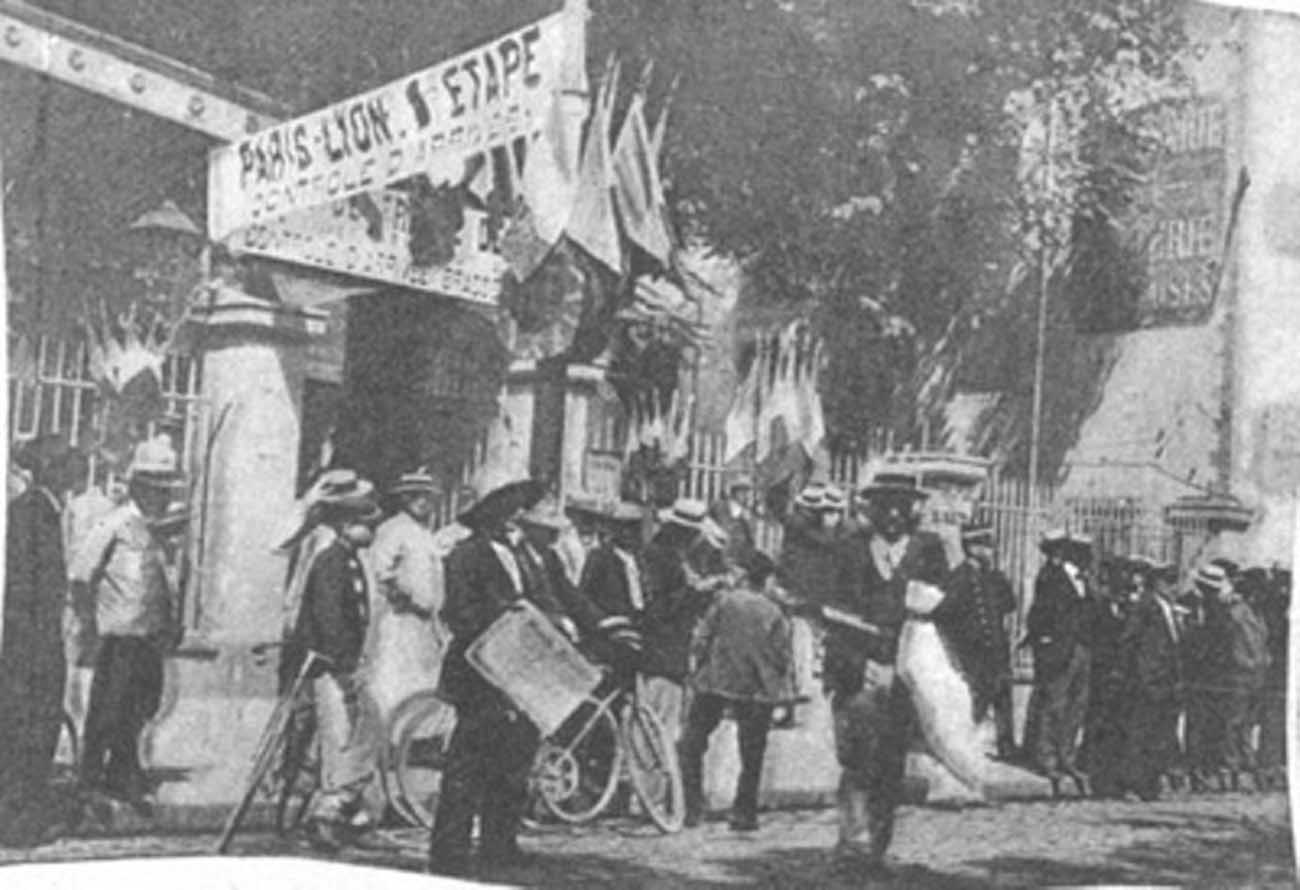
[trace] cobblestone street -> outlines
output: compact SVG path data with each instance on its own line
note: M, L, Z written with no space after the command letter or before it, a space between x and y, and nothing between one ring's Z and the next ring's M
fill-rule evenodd
M1282 794L1179 796L1159 803L1071 801L1012 802L990 807L951 809L911 807L902 811L894 847L895 878L879 886L930 888L1030 887L1121 883L1189 887L1294 887L1286 800ZM817 810L767 813L759 833L735 836L721 821L668 838L632 820L612 820L584 828L546 826L526 833L523 846L537 857L527 869L497 870L483 875L484 880L532 887L577 888L615 886L622 889L668 887L821 887L862 886L836 878L826 857L836 829L833 811ZM105 857L202 855L211 853L215 839L210 833L122 838L67 839L24 856L11 851L0 852L0 861L52 861ZM425 837L420 831L385 831L380 839L388 848L351 853L351 861L408 870L422 869ZM309 848L259 835L237 837L235 850L250 855L315 855Z

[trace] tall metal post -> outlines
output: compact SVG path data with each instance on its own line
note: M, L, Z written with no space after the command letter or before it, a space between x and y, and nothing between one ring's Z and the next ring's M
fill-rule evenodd
M1028 476L1031 503L1037 504L1045 356L1045 344L1049 290L1050 262L1048 250L1049 231L1045 211L1039 217L1039 298L1038 302L1034 378L1032 396L1031 433ZM1044 138L1044 191L1049 197L1053 186L1052 161L1054 114L1054 108L1049 97Z

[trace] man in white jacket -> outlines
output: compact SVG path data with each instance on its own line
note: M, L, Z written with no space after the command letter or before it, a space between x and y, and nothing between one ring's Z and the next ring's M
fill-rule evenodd
M421 471L404 474L389 491L400 502L400 509L379 527L369 554L376 582L372 605L372 624L368 642L369 686L385 722L399 703L413 693L436 688L447 634L438 617L444 594L441 554L429 523L440 486L429 474Z

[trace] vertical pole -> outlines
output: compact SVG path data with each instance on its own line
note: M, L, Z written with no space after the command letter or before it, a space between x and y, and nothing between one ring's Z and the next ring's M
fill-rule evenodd
M1031 434L1028 475L1031 503L1037 504L1045 355L1045 343L1048 299L1049 257L1047 248L1048 228L1046 219L1040 215L1039 226L1039 292L1031 421ZM1052 144L1054 108L1049 98L1044 139L1044 192L1049 195L1052 187Z
M1300 490L1296 490L1293 501L1294 517L1292 541L1292 588L1290 592L1288 620L1291 644L1288 648L1288 663L1286 690L1286 764L1294 765L1300 755L1300 729L1297 725L1297 710L1300 706L1300 646L1295 645L1296 635L1300 628L1300 602L1297 598L1296 579L1300 570ZM1286 771L1289 804L1292 812L1300 811L1300 777L1293 767ZM1294 861L1300 862L1300 827L1292 826L1292 836Z
M0 357L6 370L6 386L0 389L0 415L8 419L10 415L8 376L9 363L8 348L8 335L9 327L7 313L9 300L5 251L4 224L5 180L4 176L3 159L0 157L0 298L0 332L5 333L0 338ZM12 430L10 425L9 433L0 438L0 462L6 467L6 488L8 484L9 452L9 441ZM0 651L3 647L4 585L0 583ZM7 537L7 528L6 524L7 510L0 512L0 537Z

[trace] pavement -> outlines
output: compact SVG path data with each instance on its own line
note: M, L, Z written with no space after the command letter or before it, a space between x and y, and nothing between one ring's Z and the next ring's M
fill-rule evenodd
M1296 887L1287 802L1283 793L1178 794L1154 803L1071 799L1004 801L986 805L910 806L901 808L892 855L893 878L877 881L833 873L828 851L835 838L835 813L829 809L765 812L758 832L736 835L720 820L668 837L641 821L622 817L580 827L546 825L529 829L521 843L532 859L527 866L482 872L479 878L501 884L542 888L765 888L877 887L920 888L1048 887L1114 885L1226 888ZM60 862L131 857L211 856L216 841L213 833L145 833L126 836L70 837L30 851L0 850L0 863ZM428 834L411 828L378 831L368 850L351 850L343 857L323 857L304 844L257 832L238 836L232 852L243 857L301 857L317 861L330 858L409 873L422 871ZM0 867L0 886L7 885Z

